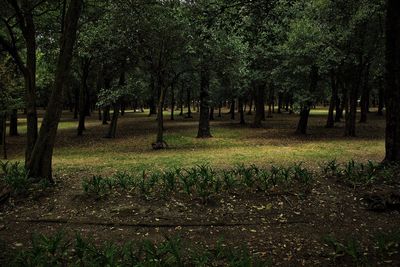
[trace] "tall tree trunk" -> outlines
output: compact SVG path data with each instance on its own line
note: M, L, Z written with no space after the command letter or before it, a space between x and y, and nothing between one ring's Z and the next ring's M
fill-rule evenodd
M174 116L175 102L174 88L174 84L172 82L171 87L171 109L170 120L174 120Z
M231 120L235 120L235 98L232 98L230 104L230 109L229 114L230 112L230 118Z
M191 105L191 92L189 87L187 87L187 102L188 112L186 116L186 118L192 118Z
M305 135L307 132L308 123L310 111L313 103L310 101L306 101L301 108L300 115L300 119L297 127L296 134L300 134ZM317 90L318 78L319 78L318 69L315 65L312 65L310 71L310 76L309 81L310 79L310 86L309 90L312 94L313 93Z
M337 103L338 95L338 87L336 75L335 76L334 70L331 70L330 72L331 84L331 97L329 106L329 110L328 115L326 127L329 128L333 128L334 126L335 119L334 116L334 111Z
M255 82L254 84L256 93L255 102L256 113L255 114L254 121L252 126L258 128L262 127L262 121L265 117L265 103L264 99L265 91L265 83L261 82Z
M90 63L91 60L88 58L82 58L81 61L81 68L82 72L81 83L79 93L79 121L77 130L77 134L78 136L82 136L84 130L85 131L86 130L85 126L86 108L87 110L86 104L87 106L87 93L88 89L87 80L89 75Z
M9 127L10 127L9 131L9 135L12 136L19 136L18 129L18 111L17 109L13 109L10 114L10 123Z
M181 87L180 94L179 98L180 96L180 111L179 116L183 116L184 112L184 82L181 82Z
M199 124L197 138L208 138L212 137L210 130L209 113L209 107L210 97L209 93L210 77L210 73L207 67L203 65L200 75L201 82L200 93L200 111Z
M105 137L106 138L115 138L116 134L117 124L120 110L121 106L120 102L118 99L117 103L113 104L113 113L108 131Z
M340 95L336 95L335 108L335 122L340 122L343 116L343 109L341 107L341 103L342 101L340 97L338 96Z
M367 116L369 109L370 92L369 81L369 70L370 66L368 63L368 65L366 68L364 80L362 90L361 100L360 102L361 108L361 112L360 123L366 123L367 121Z
M284 93L280 92L278 94L278 108L277 113L280 114L282 113L283 103L283 94Z
M239 110L240 120L240 124L243 125L246 123L245 120L244 104L243 97L239 97L239 103L238 101Z
M79 109L79 99L81 88L80 86L78 91L77 89L73 90L75 91L74 96L75 100L74 105L74 112L73 119L78 119Z
M377 115L382 116L383 114L383 110L385 103L384 105L385 100L384 91L384 86L383 81L380 80L379 82L378 97L378 110Z
M390 162L400 162L400 17L398 14L398 10L400 10L400 1L396 0L388 0L387 5L386 37L386 53L385 57L386 83L385 89L386 101L386 139L385 146L386 150L385 161Z
M25 26L21 28L26 44L26 72L24 75L25 79L26 97L26 103L27 115L26 113L27 121L27 144L25 156L25 162L26 166L29 161L38 136L38 125L36 105L36 28L34 23L33 14L33 9L31 1L22 1L22 8L25 15L24 17L24 21L20 21L20 24L25 24Z
M52 172L52 157L58 125L61 117L63 100L63 92L66 80L69 75L72 58L74 44L76 39L77 28L82 6L82 0L71 0L66 16L64 31L61 37L60 44L60 49L55 76L54 85L46 111L43 120L38 137L35 144L29 161L27 165L30 175L38 179L46 179L53 183Z
M6 134L6 125L7 115L5 112L1 112L3 113L0 113L0 145L2 148L2 152L4 160L5 159L7 159L7 151Z
M215 120L214 117L214 107L213 105L210 109L210 115L209 119L210 121L214 121Z
M250 94L249 109L247 113L247 115L252 115L253 104L254 94L255 94L254 90L255 92L254 88L252 88Z
M358 94L361 80L362 71L363 67L362 68L362 63L359 63L356 69L356 74L353 79L352 84L350 87L350 90L348 90L348 103L346 112L345 125L345 136L351 137L355 137L356 135L356 123Z
M114 104L113 105L113 114L108 132L105 138L115 138L116 134L117 126L119 115L119 113L121 109L121 99L116 99ZM118 85L121 87L125 85L126 84L125 73L124 64L121 72Z
M222 104L223 106L222 102L220 102L218 108L218 117L221 118L222 116Z
M305 105L301 108L300 115L300 119L297 127L296 134L305 135L307 132L309 115L310 113L310 103Z
M155 80L152 74L151 79L151 96L148 103L149 105L149 116L155 115L157 114L157 110L155 96L156 91Z
M153 149L157 150L159 149L163 149L167 148L167 145L163 138L164 129L164 125L163 110L165 100L166 90L165 85L164 87L163 77L159 77L157 84L158 91L160 92L160 96L158 104L157 121L157 137L156 142L152 144Z

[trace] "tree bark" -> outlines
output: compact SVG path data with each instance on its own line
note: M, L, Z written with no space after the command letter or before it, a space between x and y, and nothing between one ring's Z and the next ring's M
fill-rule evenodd
M85 125L85 118L87 113L87 109L86 105L88 104L87 102L88 88L87 81L89 74L91 60L90 59L85 57L81 59L81 71L82 69L81 83L79 93L79 121L78 125L77 134L78 136L82 136L84 130L85 131L86 130Z
M264 103L265 103L264 99L265 89L265 83L261 82L258 82L254 84L256 93L255 102L256 113L255 114L254 121L252 126L256 128L258 128L262 127L262 120L264 120L265 116L265 107Z
M163 77L159 77L158 80L157 84L158 92L160 92L158 105L157 118L157 135L156 142L152 144L153 149L158 150L167 148L167 145L163 138L164 129L164 125L163 110L165 100L166 90L165 85L164 87Z
M296 130L296 134L306 135L307 131L308 123L310 111L313 104L311 101L306 101L301 108L299 122ZM309 90L312 94L313 93L317 90L318 78L319 78L318 69L315 65L312 65L310 71L310 79L309 77L310 82L310 86Z
M186 117L187 118L192 118L191 105L191 92L189 87L187 87L187 103L188 111Z
M396 0L388 0L387 5L386 36L385 72L386 80L385 90L386 100L386 137L385 146L386 150L385 157L386 162L400 162L400 17L398 14L398 10L400 10L400 1Z
M367 121L367 116L369 109L370 92L369 81L369 70L370 66L368 65L366 69L365 74L363 86L362 91L360 106L361 106L361 110L360 123L366 123Z
M120 98L118 99L116 99L114 104L113 105L113 114L107 135L106 134L105 138L115 138L116 134L117 126L119 115L121 108L121 103L122 99ZM120 76L118 85L121 87L125 85L126 81L125 76L125 70L126 69L122 69ZM124 68L124 64L123 67Z
M333 128L334 126L335 119L334 116L334 109L335 109L338 97L338 86L336 76L333 69L330 73L331 83L331 97L329 106L329 110L328 115L326 127L329 128Z
M4 160L5 159L7 159L7 153L6 136L6 125L7 115L4 111L3 113L0 113L0 145L2 148L2 152Z
M385 99L384 92L384 85L382 81L380 79L379 83L378 96L378 110L377 115L382 116L383 116L383 112Z
M358 94L361 80L362 71L363 67L361 61L356 68L356 73L354 76L350 90L348 90L348 101L345 120L345 136L351 137L355 137L356 135L356 123Z
M18 129L18 111L17 109L13 109L10 114L10 118L9 135L12 136L19 136Z
M238 105L239 107L240 123L241 125L245 125L246 124L245 119L244 104L243 97L239 97L239 101Z
M209 107L210 97L209 92L210 78L210 74L208 68L205 66L203 66L200 75L201 82L200 93L200 111L199 124L197 138L208 138L212 137L210 130L209 113Z
M148 103L149 105L149 117L157 114L157 110L155 96L155 86L156 88L155 84L155 80L152 74L151 79L151 96Z
M305 135L307 132L308 122L310 111L310 106L309 104L305 104L307 105L303 106L300 112L300 119L297 127L296 134Z
M119 99L113 106L113 114L111 120L111 121L107 135L106 134L105 138L115 138L116 134L117 124L119 116L119 114L121 106Z
M171 87L171 109L170 120L174 120L174 116L175 102L174 85L172 82Z
M69 75L72 58L74 44L76 39L76 35L78 27L78 22L82 7L82 0L71 0L66 16L64 30L60 42L60 49L55 76L54 85L46 111L43 120L38 137L35 144L29 161L27 165L30 175L38 180L41 179L46 179L53 183L52 172L52 158L58 125L61 117L63 100L63 96L62 96L66 80Z
M235 100L236 99L232 98L230 104L230 118L231 120L235 120Z

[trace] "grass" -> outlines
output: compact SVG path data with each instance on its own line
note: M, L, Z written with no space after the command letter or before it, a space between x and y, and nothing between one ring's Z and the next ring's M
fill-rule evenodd
M325 129L326 109L313 110L310 120L309 136L299 137L293 134L298 119L297 115L276 115L271 119L267 119L264 129L254 129L249 126L240 127L237 121L230 121L227 115L211 123L213 138L209 139L199 139L195 138L197 131L197 113L194 119L187 120L177 116L174 122L169 121L169 115L165 115L166 125L165 139L171 149L163 151L153 151L150 144L155 141L156 125L154 117L149 118L146 113L127 113L119 122L116 139L111 140L103 138L108 126L101 125L97 118L97 113L93 113L92 117L87 120L87 130L82 138L76 137L77 121L71 119L72 114L66 112L60 124L58 138L53 160L56 171L66 173L84 170L95 173L106 173L118 171L139 171L147 169L163 169L175 167L186 167L206 163L216 167L228 167L239 163L248 164L255 164L260 166L273 164L288 165L301 161L316 167L318 162L331 160L337 158L344 162L353 159L363 162L369 160L379 161L383 158L384 148L384 119L371 113L369 124L358 125L358 137L351 139L343 138L343 123L337 124L335 129ZM25 139L24 134L26 130L25 119L20 119L20 137L9 138L9 152L11 160L22 160ZM248 122L252 122L252 117L246 117Z

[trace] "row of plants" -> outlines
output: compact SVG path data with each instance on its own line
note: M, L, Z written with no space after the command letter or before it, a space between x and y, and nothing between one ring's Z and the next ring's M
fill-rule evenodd
M171 170L160 172L142 172L140 175L136 176L126 172L119 172L110 177L94 176L83 180L82 186L85 193L92 196L99 198L103 197L111 193L113 189L118 190L124 190L137 193L144 197L157 196L161 196L165 197L174 192L181 192L188 195L201 198L203 202L207 202L212 195L225 191L231 192L237 190L245 189L263 191L267 191L279 186L287 190L291 185L298 184L304 189L308 189L314 180L313 174L299 163L290 167L281 167L273 166L268 169L260 168L254 165L249 166L241 165L236 165L234 168L225 170L217 170L207 165L200 165L187 169L178 168Z
M120 245L108 242L98 245L94 242L76 234L74 239L68 239L62 231L51 236L39 235L33 235L31 245L26 249L9 252L4 266L22 266L26 267L33 266L271 266L271 260L257 258L245 247L237 249L223 245L222 241L217 243L212 249L197 245L193 247L183 243L180 238L171 238L165 237L165 241L158 244L147 240L139 242L130 242ZM325 243L330 251L328 257L332 259L337 265L351 262L352 266L371 266L372 262L390 263L395 264L399 258L400 248L400 230L391 232L379 233L369 240L369 248L365 247L355 238L350 238L340 241L331 235L324 238Z
M394 264L393 259L397 259L397 264L400 264L400 230L394 230L396 231L376 234L370 241L373 247L371 248L364 247L357 239L353 237L340 241L333 236L325 236L324 241L331 250L330 257L338 264L343 261L351 261L354 266L372 266L369 262L376 261L380 261L381 263Z
M0 171L1 169L0 178L0 184L9 188L11 194L15 196L25 196L29 194L29 192L35 189L39 190L43 190L51 186L48 180L43 179L38 182L30 176L26 168L19 162L0 161Z
M377 164L370 161L366 163L357 163L353 160L346 163L340 163L334 160L320 164L320 169L322 173L312 172L301 164L295 164L289 167L275 166L268 168L263 168L252 165L248 166L242 165L237 165L229 169L223 170L214 169L207 165L201 165L188 169L178 168L171 170L155 172L144 172L135 175L127 172L119 172L109 177L95 176L88 178L84 178L82 186L85 193L96 198L101 198L108 195L114 190L134 191L145 197L156 195L167 196L172 192L183 192L192 196L197 196L206 202L211 195L224 191L240 190L244 188L262 191L267 191L279 186L285 190L296 184L307 193L316 176L322 176L339 180L350 186L355 187L379 182L388 183L396 182L400 167L396 165ZM40 180L40 183L32 183L36 180L31 178L23 165L18 162L0 162L0 183L10 188L14 195L27 195L33 187L43 189L49 186L47 180Z
M339 163L336 159L325 163L320 166L325 177L332 177L344 182L346 184L355 188L359 186L368 185L378 182L387 183L391 183L396 182L397 178L396 172L400 169L397 164L386 164L376 163L369 161L366 163L358 163L352 160L346 163Z
M135 243L129 242L122 245L118 245L108 242L98 245L96 245L93 241L82 238L78 233L73 240L67 238L61 231L52 236L36 235L33 236L30 248L9 253L8 261L5 266L25 267L36 266L77 266L81 267L100 266L179 266L255 266L270 266L270 262L258 258L252 255L246 247L238 249L226 247L220 241L212 250L198 245L194 248L189 248L178 238L170 238L166 237L164 241L158 244L147 240Z

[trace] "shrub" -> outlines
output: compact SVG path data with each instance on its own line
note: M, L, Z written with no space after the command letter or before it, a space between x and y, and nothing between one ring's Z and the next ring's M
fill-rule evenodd
M89 179L85 178L82 183L82 185L83 189L86 194L94 196L98 198L101 198L109 194L112 188L113 184L114 184L112 179L108 178L104 178L101 176L91 176L93 177Z
M3 173L1 179L5 184L11 188L14 194L19 195L27 194L28 191L32 183L32 178L31 180L28 172L25 167L21 166L19 162L12 163L8 162L0 162L0 167Z

